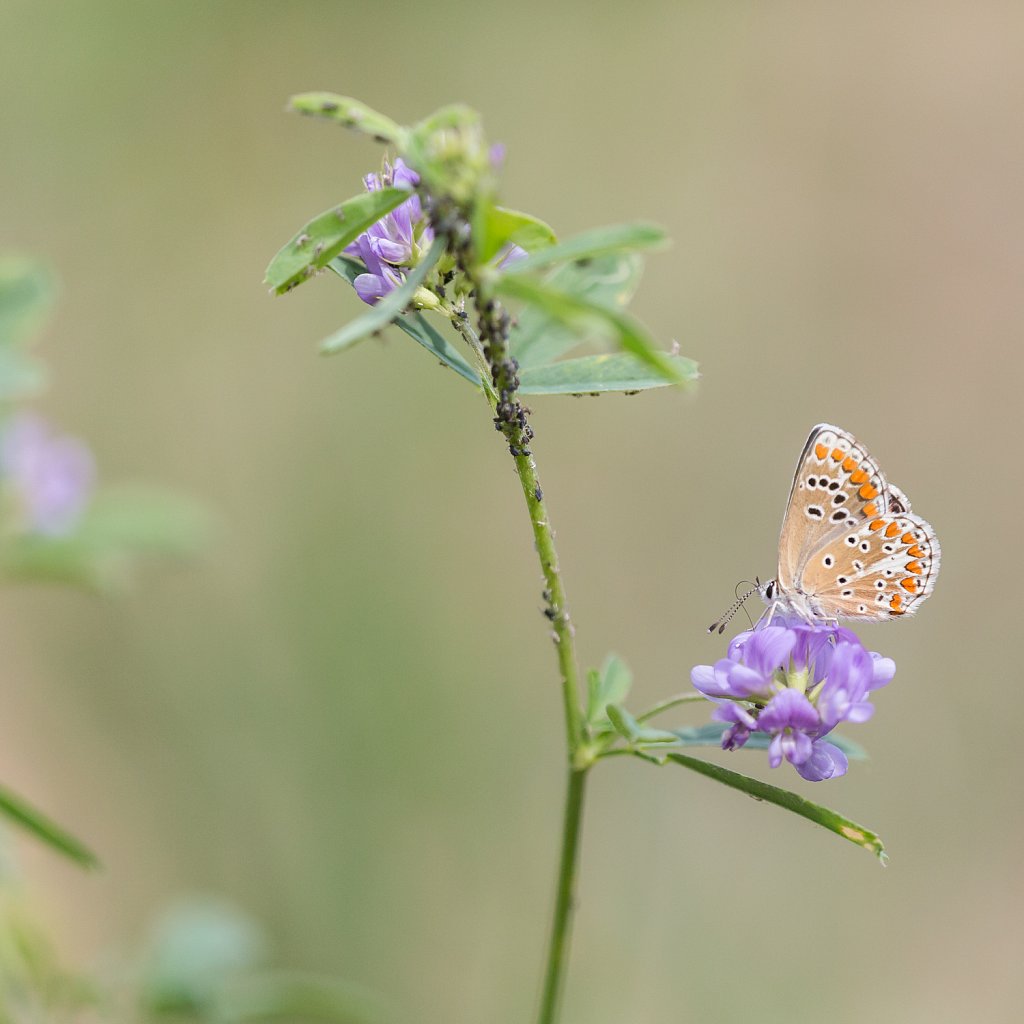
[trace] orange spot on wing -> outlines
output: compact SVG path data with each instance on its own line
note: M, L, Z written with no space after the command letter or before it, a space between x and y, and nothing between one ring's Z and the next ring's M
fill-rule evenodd
M869 480L869 474L862 469L858 469L850 475L850 479L852 483L856 485L864 483Z
M846 458L842 463L842 467L845 471L850 472L856 468L857 464L857 460L851 455Z
M912 574L919 575L923 572L923 568L920 562L914 561L906 563L905 569Z
M894 521L889 524L885 532L885 536L891 538L895 536L899 533L899 525Z
M908 549L907 553L914 558L919 558L924 557L925 553L923 549L918 545L915 544ZM905 540L907 535L905 535L903 539Z
M906 544L913 544L915 539L912 533L908 532L902 536L901 541Z
M877 515L878 511L877 507L874 503L870 503L864 507L864 515L869 518Z
M839 448L834 448L831 453L831 457L833 461L840 462L844 457L845 453Z
M882 519L876 519L869 524L869 530L876 531L883 528L885 525L885 521Z
M872 500L879 494L878 490L869 483L865 483L859 490L858 493L863 500Z
M898 594L894 594L891 599L889 605L893 612L898 614L902 614L901 608L902 600L902 595Z
M829 450L826 445L818 443L815 448L815 455L820 460L825 460L829 454Z
M917 592L917 581L912 578L906 578L900 581L900 585L906 590L912 594Z

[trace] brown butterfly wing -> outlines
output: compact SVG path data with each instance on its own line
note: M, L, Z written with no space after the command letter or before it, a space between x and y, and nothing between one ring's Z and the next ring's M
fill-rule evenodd
M808 590L803 575L810 556L833 541L839 541L855 528L889 510L893 502L900 506L905 499L901 492L894 498L877 464L864 447L848 432L829 424L818 424L812 429L797 465L780 537L778 582L782 591Z
M802 590L816 601L826 617L860 618L886 620L914 613L934 588L940 564L941 552L934 530L926 521L909 512L887 512L865 521L826 542L811 554L803 570L800 582Z

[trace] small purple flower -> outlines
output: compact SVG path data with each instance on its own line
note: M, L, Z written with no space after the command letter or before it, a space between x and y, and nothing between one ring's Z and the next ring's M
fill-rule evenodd
M26 532L55 536L63 535L73 530L91 496L95 477L94 460L89 450L79 439L53 434L48 423L37 415L22 413L8 420L0 436L0 484L14 507L20 529Z
M754 731L769 735L769 765L775 769L786 759L802 777L813 782L844 775L849 764L841 749L823 738L842 721L864 722L873 714L870 692L889 683L896 672L893 660L866 650L852 630L836 626L775 619L776 625L759 625L731 640L726 657L712 665L697 665L690 674L695 687L717 705L711 718L729 725L722 737L723 749L737 749L745 744Z
M434 232L423 212L419 197L414 194L359 236L345 251L361 260L367 271L355 278L354 289L364 302L373 305L383 296L403 283L405 270L415 266L434 240ZM381 174L369 174L364 179L365 188L371 192L386 187L396 187L411 190L419 183L419 176L399 158L393 166L386 162Z

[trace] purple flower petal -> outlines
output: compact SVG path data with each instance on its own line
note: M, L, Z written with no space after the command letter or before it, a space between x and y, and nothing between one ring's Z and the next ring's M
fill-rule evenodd
M712 719L730 724L721 738L725 750L742 746L754 730L770 736L768 758L774 768L789 760L804 778L816 781L842 776L848 769L848 761L839 748L822 739L841 722L862 723L875 713L870 692L889 683L895 674L894 661L865 649L853 631L831 624L776 616L771 626L759 625L738 635L729 643L727 657L712 665L697 666L690 675L697 689L716 704Z
M411 256L411 249L404 244L384 238L370 239L369 244L371 249L381 260L397 265L408 262Z
M759 716L758 721L759 728L770 733L789 728L801 730L816 730L820 723L818 712L806 695L794 689L787 688L774 696Z
M391 181L394 187L412 189L419 184L420 176L414 171L399 157L394 164Z
M869 689L875 689L880 688L888 684L894 677L896 668L893 659L884 657L876 652L869 652L873 662L872 669L872 679Z
M782 627L769 626L754 633L744 646L744 661L766 678L771 678L775 671L788 663L790 655L797 642L797 637L793 630Z
M805 780L815 782L843 776L848 770L848 761L846 756L837 746L822 740L814 741L811 755L803 762L795 765L797 771Z
M353 286L361 300L373 306L383 295L392 290L393 286L390 286L383 276L371 274L361 274L354 279Z

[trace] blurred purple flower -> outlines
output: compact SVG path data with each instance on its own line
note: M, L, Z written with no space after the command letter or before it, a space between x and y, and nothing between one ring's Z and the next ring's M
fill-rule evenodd
M94 460L87 446L76 438L54 434L46 420L33 414L23 413L8 420L0 437L0 482L16 509L20 527L24 531L53 536L66 534L73 529L91 496L95 478Z
M528 254L523 248L514 243L509 243L502 251L498 260L497 265L497 269L503 269L526 258Z
M711 718L729 725L722 738L723 748L732 750L743 746L754 731L770 735L769 763L774 769L786 759L808 781L820 781L845 774L849 763L840 749L823 738L842 721L859 722L867 720L875 710L869 699L870 692L887 684L895 674L895 662L865 649L852 630L828 624L810 624L795 620L776 625L759 625L731 640L726 657L711 665L696 665L690 675L695 687L717 705Z
M354 278L354 289L364 302L373 305L384 295L404 282L403 268L408 269L415 265L433 242L434 232L423 213L419 197L414 194L357 238L345 251L363 262L367 272ZM393 166L386 162L381 174L369 174L364 179L365 188L371 192L386 187L397 187L411 190L419 183L419 176L399 158Z

